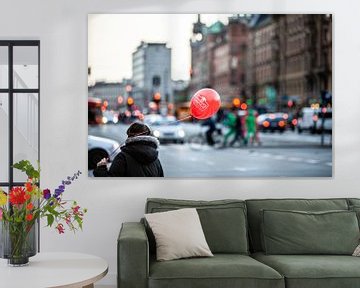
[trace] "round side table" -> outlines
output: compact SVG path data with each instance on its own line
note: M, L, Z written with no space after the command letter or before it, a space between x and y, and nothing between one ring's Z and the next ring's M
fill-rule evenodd
M108 271L108 265L106 261L99 257L85 254L64 252L64 253L56 252L58 253L39 253L35 256L30 258L29 265L20 267L9 267L5 259L0 259L0 286L8 288L86 288L94 288L93 284L105 276Z

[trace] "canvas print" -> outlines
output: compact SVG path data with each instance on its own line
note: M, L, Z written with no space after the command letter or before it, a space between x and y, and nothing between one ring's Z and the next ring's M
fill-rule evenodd
M239 178L264 177L333 177L332 133L333 128L332 57L332 14L239 14L88 14L88 177L149 177L210 178L220 177Z

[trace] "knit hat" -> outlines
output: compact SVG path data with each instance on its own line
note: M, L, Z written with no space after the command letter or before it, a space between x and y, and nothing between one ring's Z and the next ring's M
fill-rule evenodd
M127 133L128 137L142 136L147 135L151 135L151 129L145 124L139 122L135 122L131 124L126 133Z

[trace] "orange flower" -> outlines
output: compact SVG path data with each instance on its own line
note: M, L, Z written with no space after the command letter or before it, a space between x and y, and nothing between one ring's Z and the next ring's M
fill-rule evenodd
M28 214L27 216L26 214L26 219L27 221L31 221L33 219L33 215L32 214Z
M26 209L29 210L33 209L34 207L35 206L31 203L29 203L28 205L27 203Z
M29 200L31 197L31 195L27 193L24 195L25 200Z

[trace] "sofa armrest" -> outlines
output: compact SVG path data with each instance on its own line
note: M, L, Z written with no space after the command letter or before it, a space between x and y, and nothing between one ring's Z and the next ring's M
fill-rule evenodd
M118 288L145 288L148 286L149 262L149 248L148 239L146 234L144 225L140 223L123 223L119 234L117 246L118 257L117 262L118 284Z

